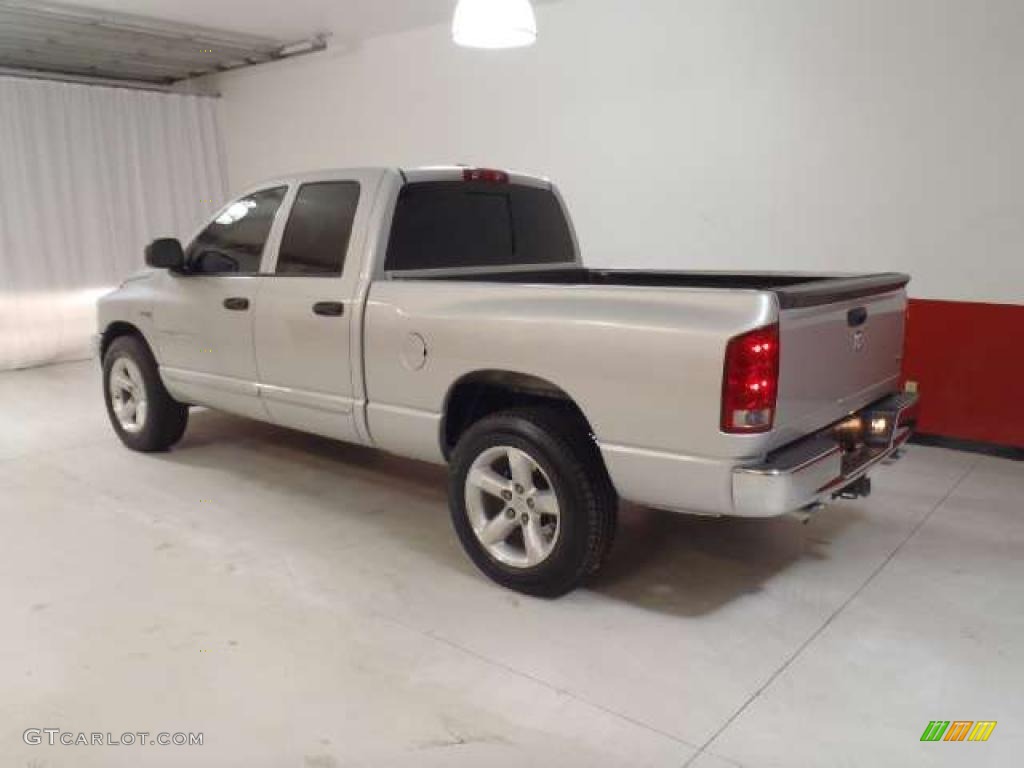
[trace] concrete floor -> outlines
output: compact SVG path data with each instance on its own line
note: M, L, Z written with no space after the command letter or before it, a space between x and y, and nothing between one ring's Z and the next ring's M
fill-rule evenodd
M588 588L551 603L497 589L473 570L448 527L443 470L211 412L195 413L184 443L170 454L145 456L123 449L106 422L94 362L0 374L0 692L0 756L11 766L473 766L939 766L1019 766L1024 744L1024 464L925 447L911 447L903 461L878 471L870 500L836 504L805 527L789 520L712 520L627 508L609 569ZM204 746L27 746L21 733L32 726L78 732L203 731ZM988 743L920 743L921 732L931 719L998 720Z

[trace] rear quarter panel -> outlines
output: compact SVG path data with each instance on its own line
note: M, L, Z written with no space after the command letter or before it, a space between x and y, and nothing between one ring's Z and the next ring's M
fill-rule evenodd
M766 435L728 436L719 430L723 354L727 339L744 330L774 321L778 314L773 296L753 291L738 291L481 283L434 280L379 280L372 284L365 310L364 343L368 425L374 443L387 450L430 460L441 461L440 420L449 389L462 377L479 370L503 370L538 376L564 390L582 409L600 443L698 457L756 457L765 451ZM412 333L421 336L427 348L425 364L417 370L402 354Z

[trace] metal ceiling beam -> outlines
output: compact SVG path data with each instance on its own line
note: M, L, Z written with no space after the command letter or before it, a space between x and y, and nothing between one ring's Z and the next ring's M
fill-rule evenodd
M11 33L42 34L90 39L102 44L130 41L140 45L170 49L189 47L199 50L209 49L216 52L243 54L254 50L272 52L284 46L284 41L263 40L258 44L250 44L245 41L171 35L145 30L135 30L127 31L86 23L55 18L35 17L23 17L17 13L13 14L3 5L10 0L0 0L0 29L7 30Z
M246 56L257 50L272 55L279 47L257 49L232 46L213 48L208 44L185 44L181 41L154 36L114 34L91 28L60 27L43 24L7 24L0 9L0 37L90 46L96 48L127 50L140 50L170 56L200 56L207 59L213 58L215 54L221 57L233 55Z
M180 87L147 82L121 79L113 79L67 72L61 73L50 71L37 71L32 69L12 68L0 66L0 76L62 82L165 93L173 93L186 94L207 97L220 97L219 93L212 90L198 88L186 90Z
M22 55L18 56L0 56L0 66L21 69L28 69L39 72L45 71L102 77L115 79L136 80L155 84L170 85L178 80L177 73L160 72L151 70L144 71L135 66L129 67L114 64L106 65L98 65L80 61L66 60L55 61L34 57Z
M0 66L29 70L35 73L46 71L138 81L154 84L167 84L197 76L322 50L327 47L324 35L297 42L209 29L126 14L103 12L32 0L0 0Z
M0 8L11 13L56 21L64 20L105 29L150 35L155 34L165 38L219 42L252 48L280 45L279 41L273 38L241 33L228 32L119 12L115 13L34 0L0 0Z
M12 35L0 26L0 47L9 50L18 50L44 55L51 52L55 55L80 55L102 60L117 59L163 64L182 69L215 69L218 63L225 60L224 56L216 58L200 51L150 51L132 44L106 45L101 49L63 38L48 38L36 35L30 36ZM245 60L254 62L271 60L274 55L262 53L254 54L250 53L245 56Z
M0 59L13 58L28 58L42 62L50 61L56 64L67 61L77 62L99 66L110 65L137 66L142 70L165 72L169 74L183 71L214 70L215 62L196 63L190 67L189 63L153 60L114 53L100 54L84 49L63 48L52 46L43 49L0 41Z
M3 63L2 68L11 70L32 72L40 76L48 73L61 76L74 75L81 77L97 78L128 83L141 82L154 86L171 87L174 81L166 77L154 77L146 75L140 75L134 71L99 68L94 66L74 63L63 63L59 71L49 65L43 66L32 60L12 59Z

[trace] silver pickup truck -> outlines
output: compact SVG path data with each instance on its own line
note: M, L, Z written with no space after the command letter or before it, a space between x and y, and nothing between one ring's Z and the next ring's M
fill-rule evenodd
M184 247L175 239L158 239L145 249L148 267L99 301L100 347L107 409L114 429L127 446L138 451L165 451L183 437L191 405L201 405L450 467L450 506L455 529L472 561L496 582L527 593L552 596L568 592L602 564L613 541L619 499L688 514L770 516L810 509L837 495L864 495L870 488L865 474L909 438L915 397L898 391L908 276L900 274L840 276L770 273L617 271L584 268L562 198L548 180L488 169L445 167L404 170L385 168L330 171L285 177L259 185L226 206Z

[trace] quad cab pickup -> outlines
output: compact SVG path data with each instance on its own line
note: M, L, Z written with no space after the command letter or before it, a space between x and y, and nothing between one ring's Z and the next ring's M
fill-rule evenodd
M915 396L898 392L908 276L900 274L842 275L594 270L583 267L571 224L558 191L548 180L498 171L453 167L404 170L382 168L332 171L285 177L255 187L221 209L185 248L173 238L154 241L145 251L148 267L99 302L100 338L106 404L113 428L128 447L142 451L168 450L185 432L190 405L201 405L450 467L450 505L454 526L469 556L493 580L524 593L558 596L599 568L612 544L619 499L684 513L766 517L808 509L834 496L865 494L868 470L897 450L910 434Z

